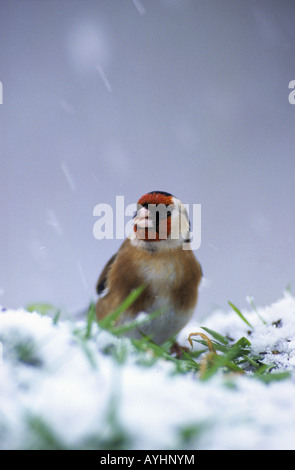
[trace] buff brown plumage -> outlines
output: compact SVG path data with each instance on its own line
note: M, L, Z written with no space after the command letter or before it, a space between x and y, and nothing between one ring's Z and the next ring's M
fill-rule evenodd
M160 191L152 191L139 198L137 211L134 217L133 231L104 267L98 280L97 285L98 300L96 304L96 317L100 320L115 310L127 297L132 291L140 286L145 285L144 290L131 306L120 317L119 322L124 323L136 318L140 313L150 314L158 310L163 312L149 322L142 326L141 330L135 329L129 332L130 336L139 338L144 334L149 336L156 344L161 344L179 332L191 318L197 303L198 295L198 289L202 276L202 270L200 265L189 245L190 228L187 212L180 200L168 193Z

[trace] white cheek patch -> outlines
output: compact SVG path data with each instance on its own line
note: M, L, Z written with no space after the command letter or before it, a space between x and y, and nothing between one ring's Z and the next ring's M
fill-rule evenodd
M152 228L153 226L153 221L147 218L135 218L134 223L136 225L140 228Z
M175 200L176 209L173 210L171 216L171 240L186 240L189 235L189 222L188 217L186 211L182 205L182 204Z

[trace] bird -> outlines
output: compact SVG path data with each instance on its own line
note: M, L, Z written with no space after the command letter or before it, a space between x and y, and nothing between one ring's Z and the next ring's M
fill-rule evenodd
M137 203L137 209L133 217L133 228L114 255L109 260L103 268L96 285L96 291L99 296L95 307L98 322L115 311L128 296L132 292L140 286L144 287L138 298L122 313L117 321L119 325L136 320L140 314L150 315L158 310L158 315L152 317L151 321L128 331L127 336L138 339L146 336L155 343L160 345L177 335L192 317L197 303L199 286L203 275L202 268L190 247L190 221L184 204L177 198L170 193L163 191L152 191L141 196Z

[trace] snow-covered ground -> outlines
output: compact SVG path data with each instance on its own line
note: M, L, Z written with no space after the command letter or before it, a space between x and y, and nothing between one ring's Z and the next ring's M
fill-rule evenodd
M274 373L287 370L291 373L289 378L267 384L249 375L233 375L229 377L219 373L207 381L201 381L195 373L173 374L173 363L162 359L148 366L142 364L131 342L127 338L117 339L93 324L90 339L84 340L85 324L61 319L55 324L52 318L23 310L7 310L0 312L0 428L0 449L41 448L78 448L173 449L295 449L295 298L288 292L282 298L272 305L258 309L258 314L251 308L243 313L253 327L252 332L233 310L213 313L202 325L235 339L245 336L251 341L252 351L257 354L263 352L265 361L278 365ZM190 332L202 330L195 320L180 333L179 342L184 345ZM113 354L105 354L109 347L115 348L117 361Z

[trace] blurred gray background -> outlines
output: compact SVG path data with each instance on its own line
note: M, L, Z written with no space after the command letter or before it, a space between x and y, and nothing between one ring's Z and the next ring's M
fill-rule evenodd
M242 308L247 305L246 296L251 295L258 306L278 300L289 283L294 283L295 173L294 137L295 121L295 106L289 103L289 82L295 79L295 2L291 0L161 0L29 1L0 0L0 80L3 86L3 102L0 106L0 155L1 221L0 304L7 307L23 306L30 302L49 302L69 310L79 309L95 298L95 283L104 264L120 245L122 240L96 240L93 235L93 207L100 203L115 205L116 195L124 195L126 205L136 201L146 192L156 189L172 192L185 203L202 205L202 244L196 254L202 264L206 280L201 291L197 314L201 318L218 306L228 309L228 299Z

